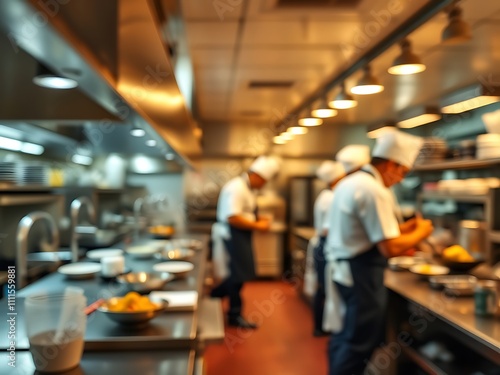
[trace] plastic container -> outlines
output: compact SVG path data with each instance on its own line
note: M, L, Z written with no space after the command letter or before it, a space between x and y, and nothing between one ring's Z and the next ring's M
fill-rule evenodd
M62 372L73 368L79 365L82 356L84 344L84 337L86 326L86 317L84 310L87 302L82 289L70 287L64 293L47 293L28 296L25 301L25 312L27 333L29 340L31 352L36 370L45 373Z

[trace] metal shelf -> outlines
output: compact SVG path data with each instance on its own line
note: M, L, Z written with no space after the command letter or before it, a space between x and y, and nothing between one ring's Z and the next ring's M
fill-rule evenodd
M458 202L471 203L486 203L489 198L489 195L476 195L458 194L443 192L423 192L419 194L421 200L453 200Z
M495 158L497 159L479 160L474 159L468 160L446 161L438 163L433 163L422 165L418 165L413 168L413 171L417 172L420 171L437 171L455 169L464 169L485 168L493 166L500 164L500 158Z

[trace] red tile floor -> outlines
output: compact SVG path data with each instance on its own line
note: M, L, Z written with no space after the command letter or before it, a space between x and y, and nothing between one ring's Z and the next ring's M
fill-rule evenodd
M260 324L260 328L254 331L226 326L226 335L224 343L208 346L205 353L206 375L303 375L310 374L321 375L327 373L327 361L326 357L327 337L317 338L312 336L313 328L312 313L310 307L299 297L295 287L291 284L280 281L256 281L245 284L243 291L244 309L243 315L249 320Z

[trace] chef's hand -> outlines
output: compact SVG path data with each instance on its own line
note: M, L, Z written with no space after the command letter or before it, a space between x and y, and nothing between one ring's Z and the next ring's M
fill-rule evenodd
M431 220L420 218L422 217L416 217L416 226L417 230L419 230L423 237L424 238L426 238L430 236L434 230L434 228Z
M256 221L254 225L256 230L263 231L267 231L270 229L271 223L268 219L260 219Z

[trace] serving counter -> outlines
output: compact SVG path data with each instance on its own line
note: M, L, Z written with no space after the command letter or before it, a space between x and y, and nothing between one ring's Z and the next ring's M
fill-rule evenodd
M188 237L201 240L203 244L202 249L195 252L195 256L190 260L194 265L194 269L184 278L175 279L167 283L162 290L169 291L196 291L198 295L198 308L193 310L177 311L167 311L154 319L146 326L139 328L130 328L122 326L110 320L101 311L96 311L88 316L82 365L91 368L97 368L98 353L107 352L110 358L123 359L118 353L125 351L132 351L134 357L141 358L140 350L147 350L148 356L158 350L165 354L170 353L178 362L183 358L189 361L185 365L185 369L193 369L194 358L191 354L200 346L199 317L201 307L208 304L202 303L203 287L206 265L208 236L202 235L191 235ZM115 282L105 281L98 276L85 280L69 280L59 273L55 272L22 289L17 292L15 304L16 314L16 349L20 355L29 349L29 343L26 335L24 317L24 300L26 296L40 291L61 292L68 286L74 286L82 288L86 297L88 305L101 298L107 298L124 295L129 291L126 287ZM153 265L160 261L154 259L138 260L125 254L126 268L135 271L151 271ZM3 351L9 347L7 325L0 325L0 347ZM7 301L3 299L0 308L0 313L7 317ZM149 365L152 369L160 364L162 357L158 355L158 361L154 361L154 356L150 359ZM187 372L181 371L175 374L192 374L192 370ZM133 244L140 244L148 240L144 239Z

